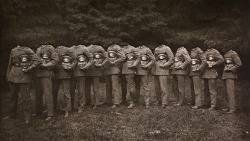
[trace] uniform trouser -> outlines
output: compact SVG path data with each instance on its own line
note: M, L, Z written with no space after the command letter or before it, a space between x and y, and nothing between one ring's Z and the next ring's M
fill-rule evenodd
M127 91L126 95L126 99L128 103L134 103L136 99L135 94L135 85L134 76L136 75L132 74L127 74L125 75L124 75L126 79L126 93Z
M216 83L216 79L214 78L212 79L205 79L204 83L205 89L205 94L204 92L205 96L204 95L205 100L204 98L205 105L209 105L209 100L211 104L211 106L209 107L214 108L215 108L217 103L217 96Z
M21 110L23 111L23 115L25 120L30 120L32 108L31 106L32 102L31 104L30 88L30 84L28 83L12 83L11 81L10 85L11 95L11 99L10 116L12 116L16 115L17 111L18 101L18 92L20 95L20 102Z
M121 75L121 86L122 98L122 102L126 102L127 100L127 86L126 75Z
M236 111L236 103L235 99L234 84L234 79L226 79L225 78L224 83L226 89L227 97L227 104L229 108L229 110L234 111Z
M88 76L88 80L87 82L88 84L86 86L86 90L88 94L86 94L90 96L90 97L86 99L91 99L91 93L90 95L91 91L91 85L93 85L93 91L94 97L93 101L94 99L93 104L96 105L100 105L100 86L99 88L100 80L101 76Z
M182 75L173 75L173 89L174 93L177 103L182 105L183 103L184 105L185 99L185 82L186 76Z
M75 98L76 84L76 78L74 77L73 76L70 80L70 89L71 103L71 108L74 109Z
M190 80L191 80L191 89L192 101L194 98L194 102L193 102L195 106L201 107L202 103L202 92L201 79L202 79L200 75L195 75L197 76L192 76Z
M134 79L135 77L135 98L136 96L135 101L135 102L139 102L140 94L140 76L139 75L135 75Z
M110 97L111 94L113 100L112 100L113 102L111 103L118 105L121 103L122 99L122 94L120 90L121 86L120 82L119 78L120 80L119 74L116 74L112 75L108 75L106 81L106 87L107 99L109 103Z
M55 81L54 79L53 86L53 94L54 110L57 105L57 99L60 86L62 87L63 97L64 95L64 100L63 109L66 111L71 111L71 104L70 89L70 79L56 79Z
M72 90L73 90L77 89L78 93L78 105L77 103L78 110L82 110L84 109L85 101L86 103L85 98L85 76L81 76L83 77L76 77L72 79L75 79L76 84L71 86Z
M146 105L149 105L150 100L149 89L149 84L148 75L141 75L139 76L140 78L140 94L144 96L144 100Z
M154 80L156 95L157 101L162 103L162 105L167 105L168 103L167 96L168 98L168 85L167 80L168 82L168 76L166 75L163 75L159 76L154 76L154 78L155 82Z
M37 80L36 83L36 110L38 114L40 114L42 113L43 105L43 94L45 97L47 108L48 113L46 114L49 116L54 116L54 107L53 102L52 85L52 81L51 77L41 77L40 79L40 77L35 80Z

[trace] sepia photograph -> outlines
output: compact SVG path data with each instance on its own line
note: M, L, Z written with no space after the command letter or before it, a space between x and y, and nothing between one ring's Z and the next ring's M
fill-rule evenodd
M0 141L163 141L250 141L250 135L250 0L0 0L0 11L1 18L0 71Z

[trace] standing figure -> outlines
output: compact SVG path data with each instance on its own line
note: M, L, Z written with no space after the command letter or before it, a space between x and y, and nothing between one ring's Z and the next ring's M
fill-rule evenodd
M204 102L205 106L211 105L210 106L209 110L214 110L216 109L217 101L217 94L216 85L216 81L218 77L217 69L219 65L221 65L224 61L223 57L222 56L217 50L213 48L210 48L205 51L205 55L207 59L207 66L204 71L202 75L202 78L204 78L204 88L205 86L204 99L205 97ZM210 101L209 99L210 96Z
M93 100L94 105L93 110L97 109L97 106L101 104L100 101L100 89L99 85L100 79L103 75L103 71L105 67L108 62L108 55L106 51L100 46L96 45L91 45L87 47L89 48L88 49L93 55L93 57L94 63L91 68L86 71L86 75L88 78L88 85L86 85L86 89L90 92L90 88L92 84L93 85L94 101Z
M227 99L227 104L228 108L222 110L227 111L228 114L231 114L236 112L236 103L235 99L234 84L234 80L237 79L237 73L236 75L237 70L241 67L242 63L240 59L238 54L234 51L230 49L224 56L225 62L224 70L223 72L222 79L224 80L224 84L226 89Z
M18 99L18 94L19 92L19 96L21 104L20 104L23 114L24 120L26 124L30 122L32 108L31 105L32 104L31 99L31 95L30 86L33 80L31 70L40 64L40 59L39 61L38 57L30 48L22 46L17 46L11 50L8 66L7 71L7 81L10 82L11 98L10 116L11 118L15 117L17 113Z
M131 46L132 45L129 45L122 47L122 49L126 57L122 64L122 75L124 76L126 83L126 99L129 104L130 105L126 108L130 109L134 107L135 105L135 98L136 100L135 93L135 82L134 77L136 73L136 61L139 62L139 58L137 56L135 47Z
M176 99L175 107L176 106L180 106L184 104L185 100L185 83L186 77L188 74L188 66L191 60L191 59L188 52L185 47L179 47L177 51L174 58L174 64L171 66L172 70L171 74L173 74L173 89Z
M71 52L73 53L74 61L74 76L73 74L75 81L75 85L73 85L71 89L75 92L75 89L77 89L78 93L78 112L79 114L83 112L85 104L85 85L86 71L91 68L91 67L93 64L93 55L88 49L88 48L83 45L77 45L79 46L74 46L70 48Z
M105 71L106 76L107 74L107 79L106 83L107 93L108 94L112 95L112 101L113 105L112 108L116 108L120 104L122 100L121 85L120 81L121 64L124 59L125 59L125 55L119 45L114 44L114 45L109 46L107 50L109 61L109 65L107 69Z
M201 76L202 72L204 69L206 65L206 57L203 51L198 47L194 48L193 48L190 53L191 61L190 70L190 74L189 74L191 78L191 87L192 103L194 103L194 106L190 107L193 109L199 109L202 105L202 85L201 87L202 80Z
M72 76L73 60L73 56L72 52L70 52L69 48L64 46L59 46L55 49L59 57L59 62L56 66L54 70L55 70L55 77L53 83L53 95L54 109L56 109L57 105L57 99L60 86L61 86L64 99L63 110L64 108L65 113L64 117L68 117L69 113L70 110L71 112L71 105L70 86L70 80Z
M173 55L172 51L168 46L164 45L159 45L161 46L156 47L154 53L156 60L156 62L152 70L152 74L154 75L155 88L157 101L157 104L161 104L161 108L165 108L168 104L168 82L169 70L173 62L174 55Z
M144 45L137 47L137 52L139 59L139 64L137 68L137 72L136 75L138 75L140 79L140 94L144 96L144 99L146 108L149 108L150 97L149 88L149 83L148 76L151 69L151 68L155 62L155 58L152 52L149 48ZM136 63L135 65L137 65Z
M46 120L50 120L54 115L53 92L52 94L52 79L54 76L53 68L58 62L59 58L53 46L51 45L42 45L37 49L36 53L40 59L42 63L37 67L36 74L36 110L37 114L41 114L43 110L43 95L44 95L47 107L47 116Z

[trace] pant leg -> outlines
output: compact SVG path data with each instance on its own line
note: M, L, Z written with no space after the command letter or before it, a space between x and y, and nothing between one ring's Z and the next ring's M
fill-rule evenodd
M82 110L84 109L85 101L86 103L85 96L86 96L85 93L85 77L78 77L77 79L77 83L78 97L78 110Z
M139 75L135 75L135 98L136 96L135 102L139 102L140 94L140 89L141 79Z
M71 97L70 92L70 79L65 79L61 80L62 89L64 97L64 105L63 103L64 107L62 107L66 110L64 111L71 111L71 99L70 95Z
M30 91L31 93L30 88L30 84L28 83L25 83L21 84L17 84L19 85L20 95L20 104L24 117L25 120L30 120L31 117L32 107L31 97L30 93L31 95Z
M60 82L63 80L58 79L54 79L53 82L53 87L52 85L53 93L53 97L54 111L56 110L57 106L57 102L59 89L60 87Z
M41 78L42 82L42 86L46 101L47 106L48 116L54 116L54 108L53 101L52 86L52 80L49 76L48 78Z
M163 105L168 105L168 98L167 100L168 96L168 85L167 80L168 82L168 76L159 76L160 87L161 91L161 100Z
M121 75L121 86L122 98L122 102L126 102L127 100L127 84L126 75Z
M204 79L204 106L210 106L211 105L210 96L209 88L208 79Z
M227 96L229 109L232 111L236 111L236 103L235 99L234 84L234 80L232 79L227 79L225 80L226 90Z
M106 87L106 103L107 103L111 104L112 102L112 87L111 76L110 75L106 75L105 77Z
M118 74L116 75L111 75L112 92L113 100L113 104L119 105L121 103L122 99L122 94L120 90L121 85L120 84L119 76Z
M217 103L217 96L216 83L216 79L209 79L208 82L210 95L211 103L211 107L214 108L216 107Z
M161 92L162 92L160 88L160 83L159 76L154 76L155 92L157 101L159 103L163 102L161 100Z
M75 94L76 88L76 77L72 77L70 80L70 91L71 101L71 105L72 109L74 109L75 97L76 92Z
M126 81L126 90L127 88L126 93L127 91L126 98L128 103L135 103L136 98L135 91L135 87L134 74L127 74L129 75L125 75Z
M42 82L41 78L36 78L35 81L36 79L35 84L35 98L36 114L38 115L42 114L44 108L43 107L43 94L44 92L42 86Z
M142 76L141 77L141 92L143 96L144 94L144 100L146 105L149 105L150 100L149 89L148 75L144 75Z
M172 88L174 93L174 97L175 97L177 104L179 101L179 95L178 86L178 82L177 75L173 75L173 81Z
M91 89L92 77L88 76L86 76L85 79L85 103L88 105L92 104L91 103Z
M10 116L15 116L17 113L18 99L18 93L19 89L18 84L10 82L9 86L10 88L11 99L10 104L11 102L10 110L10 114L9 112Z
M185 76L181 75L177 75L178 84L179 98L179 104L182 104L180 105L184 104L185 100Z
M92 80L93 84L94 98L95 102L94 100L94 105L100 105L100 96L99 85L99 81L100 77L98 76L93 76L93 82Z
M195 105L195 91L194 84L193 75L190 80L190 84L191 96L191 103L190 101L191 105Z
M195 106L197 106L199 107L203 104L201 103L202 93L201 80L201 76L193 76L192 78L194 91L195 95Z

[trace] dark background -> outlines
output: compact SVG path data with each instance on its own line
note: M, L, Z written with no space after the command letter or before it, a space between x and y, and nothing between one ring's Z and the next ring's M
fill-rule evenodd
M42 44L50 44L54 46L62 45L69 46L81 44L86 45L93 44L97 44L101 45L105 48L114 43L122 45L129 44L136 46L144 44L148 46L152 49L161 44L169 45L175 53L177 47L184 46L189 50L194 47L199 46L204 50L209 46L216 48L223 54L226 47L234 47L234 50L238 52L243 62L243 66L239 71L239 75L241 79L249 79L250 77L248 64L250 64L250 59L248 59L250 51L250 11L250 0L153 0L35 0L1 0L2 27L1 31L2 35L1 54L1 67L0 71L1 81L1 86L7 88L5 80L6 69L9 57L10 50L17 45L22 45L30 47L34 50Z

